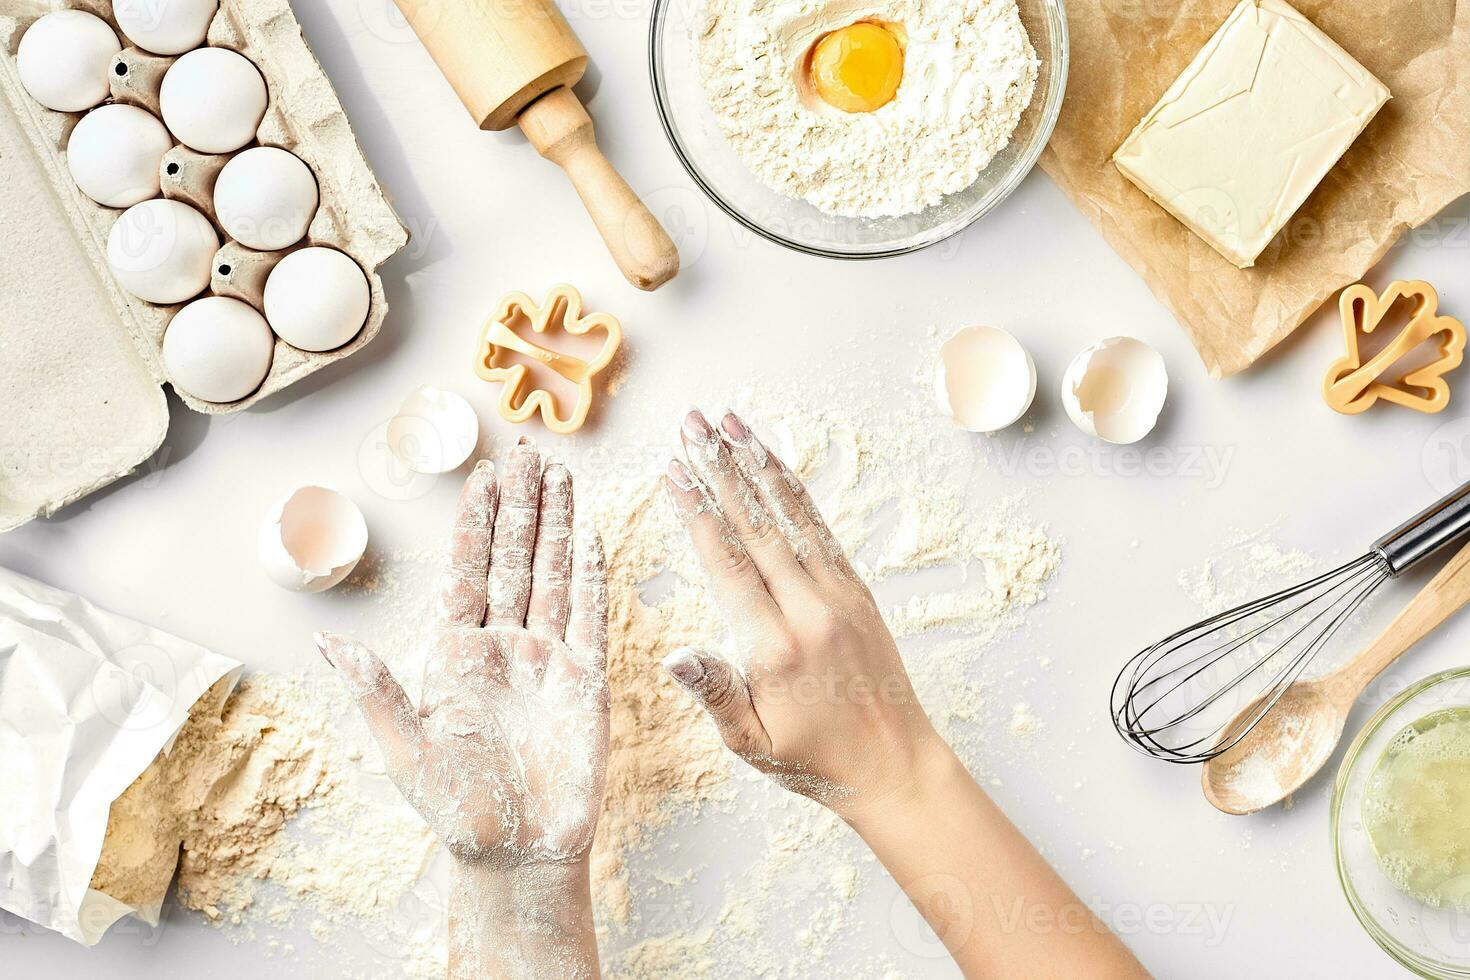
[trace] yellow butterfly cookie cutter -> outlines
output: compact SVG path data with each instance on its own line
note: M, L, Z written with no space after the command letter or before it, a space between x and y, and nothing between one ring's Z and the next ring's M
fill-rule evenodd
M1438 297L1434 288L1424 281L1394 281L1380 297L1368 284L1356 283L1343 291L1339 303L1347 354L1332 365L1324 381L1324 397L1331 408L1342 414L1359 414L1381 399L1428 414L1440 412L1449 404L1450 390L1443 376L1462 364L1467 337L1464 325L1454 318L1438 314ZM1395 303L1402 299L1411 303L1408 321L1397 337L1364 364L1360 351L1360 337L1376 330ZM1437 346L1437 359L1403 375L1398 384L1388 384L1379 380L1393 364L1437 334L1444 334Z
M482 331L475 363L476 374L487 382L504 382L498 409L503 419L522 424L539 411L546 427L560 435L575 432L584 424L593 401L592 379L610 364L622 342L622 326L610 313L583 314L583 299L576 288L564 284L553 287L545 302L538 305L522 291L506 295ZM519 335L513 326L524 319L538 338L555 329L579 337L601 329L606 338L595 356L588 360L544 347ZM561 415L556 395L542 388L529 389L529 365L508 359L512 353L546 366L576 386L576 401L569 414Z

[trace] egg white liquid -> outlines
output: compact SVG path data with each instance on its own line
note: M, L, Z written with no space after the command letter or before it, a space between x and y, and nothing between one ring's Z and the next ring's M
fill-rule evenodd
M1363 804L1363 819L1383 871L1401 891L1431 907L1470 911L1470 706L1439 710L1406 727L1395 737L1370 776Z

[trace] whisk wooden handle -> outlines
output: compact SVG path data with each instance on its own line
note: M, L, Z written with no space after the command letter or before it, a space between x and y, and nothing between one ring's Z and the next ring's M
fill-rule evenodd
M1442 624L1470 600L1470 545L1465 545L1412 600L1373 643L1337 672L1334 682L1326 685L1334 701L1345 706L1353 704L1372 681L1418 642Z
M572 182L612 256L628 281L642 290L654 290L675 276L679 267L679 255L673 241L619 173L609 163L597 145L592 120L571 88L558 88L532 103L517 118L522 130L541 155L561 167Z

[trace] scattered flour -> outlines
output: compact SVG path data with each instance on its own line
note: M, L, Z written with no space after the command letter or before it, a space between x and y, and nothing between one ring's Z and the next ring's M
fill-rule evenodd
M612 977L802 977L834 947L864 944L852 910L859 896L883 879L867 849L832 812L783 791L724 751L707 719L657 666L663 656L684 645L720 650L738 661L744 652L730 647L698 566L655 478L634 474L617 480L581 480L578 507L605 533L612 579L612 745L606 806L594 855L594 882ZM973 440L946 427L936 429L927 408L862 422L838 410L803 407L789 415L771 416L749 406L780 403L749 391L735 406L760 435L810 486L826 518L882 604L888 592L905 597L886 606L917 691L940 729L973 765L979 757L978 733L986 702L979 650L1021 623L1024 610L1040 601L1060 559L1060 546L1023 518L1019 499L977 503L967 492L978 449ZM737 867L715 869L716 856L667 852L672 830L697 820L733 821L740 844ZM689 881L719 874L723 902L708 910L691 905ZM881 951L864 951L876 977L893 972ZM660 473L668 451L656 447L641 473ZM946 583L923 599L909 598L925 588L925 575Z
M1198 605L1204 615L1213 615L1253 599L1272 589L1288 586L1318 565L1317 559L1303 551L1286 548L1264 536L1264 532L1237 532L1224 543L1218 556L1207 560L1195 569L1181 571L1178 576L1179 585Z
M602 530L610 564L612 717L606 803L594 851L594 889L609 977L803 977L837 947L862 947L871 977L898 975L882 948L869 951L855 908L877 887L884 903L903 901L864 846L831 811L784 791L727 753L705 717L658 666L678 646L701 646L737 657L658 481L669 452L661 445L628 450L613 467L585 466L578 484L579 518ZM382 778L375 749L359 759L357 746L370 744L336 678L254 675L245 680L220 715L206 709L115 809L104 876L119 882L140 869L147 854L181 854L181 902L249 939L259 930L296 925L337 954L350 944L399 959L402 976L425 977L443 974L445 915L438 870L419 878L438 851L426 827ZM967 490L983 449L923 409L863 422L836 409L803 409L781 418L743 410L760 435L810 484L823 511L889 614L915 685L936 724L972 767L980 764L987 701L982 648L1021 624L1026 609L1043 599L1061 548L1024 517L1020 499L980 500ZM415 699L423 672L422 631L434 600L437 551L371 555L344 587L389 617L364 634ZM678 845L675 830L697 821L714 835L737 834L740 846L696 854ZM697 905L707 875L722 883L715 907ZM382 965L353 967L341 956L348 975L382 976ZM292 944L271 936L268 948L279 955L298 955ZM999 708L998 727L1022 735L1014 719ZM154 841L151 847L119 847L129 834ZM747 392L740 403L777 404L780 400Z

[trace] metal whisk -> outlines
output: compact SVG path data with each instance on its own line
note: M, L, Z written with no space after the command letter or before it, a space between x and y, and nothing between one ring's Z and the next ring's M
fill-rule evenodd
M1469 482L1374 543L1369 553L1304 583L1231 609L1172 635L1140 652L1126 664L1112 688L1112 718L1117 731L1134 748L1152 757L1177 764L1201 764L1235 747L1273 710L1286 691L1369 596L1383 584L1444 547L1470 536L1470 486Z

